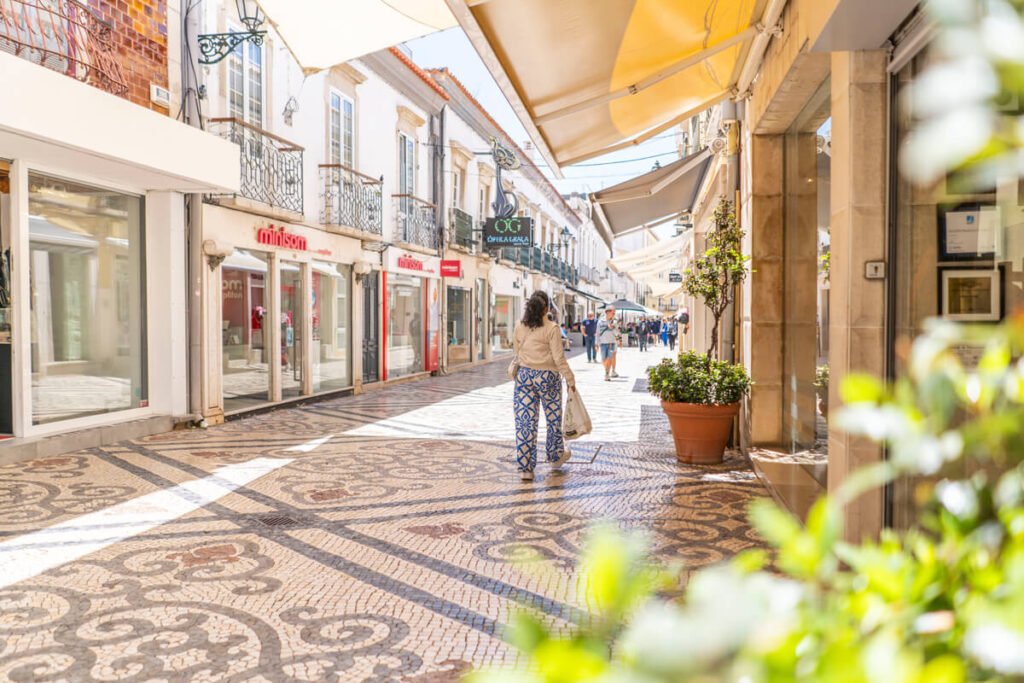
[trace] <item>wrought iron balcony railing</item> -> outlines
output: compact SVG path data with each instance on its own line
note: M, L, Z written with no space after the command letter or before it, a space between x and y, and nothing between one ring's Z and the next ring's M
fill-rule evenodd
M391 196L395 204L397 217L395 238L400 241L433 249L439 248L439 238L436 217L436 205L409 194L395 194Z
M238 145L240 150L241 181L239 195L245 198L296 213L303 214L303 148L236 118L215 118L210 120L212 130Z
M461 209L455 208L450 209L450 223L452 227L452 235L454 243L467 248L473 248L477 247L479 243L479 239L473 229L473 220L471 215Z
M71 77L113 94L123 96L130 90L114 44L111 26L94 15L86 5L76 0L0 0L0 50Z
M382 234L383 217L382 202L382 179L376 179L341 164L320 164L319 169L321 184L321 222L325 224L348 227L378 235Z

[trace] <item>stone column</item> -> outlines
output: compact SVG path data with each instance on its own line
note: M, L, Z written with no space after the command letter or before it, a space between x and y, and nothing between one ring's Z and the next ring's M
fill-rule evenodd
M746 233L744 251L751 255L752 272L742 287L740 300L741 356L739 360L746 366L754 382L749 398L745 402L741 423L741 442L744 448L756 445L779 445L782 441L782 421L783 394L782 373L783 347L783 135L746 135L747 154L741 156L746 167L742 173L740 221Z
M884 377L886 289L884 280L866 280L865 263L885 259L886 249L886 77L886 55L883 50L832 53L831 109L832 115L830 323L829 327L830 405L839 406L838 391L842 377L853 370ZM882 448L866 440L852 437L830 426L829 435L828 489L833 492L853 470L881 460ZM844 513L845 538L854 540L877 535L882 526L883 492L877 490L866 493L848 506Z
M353 274L350 278L350 290L351 294L349 341L350 367L352 375L353 394L359 394L363 393L363 365L362 342L365 332L363 328L364 304L363 280L367 277L376 277L376 271L372 271L368 274L360 277Z

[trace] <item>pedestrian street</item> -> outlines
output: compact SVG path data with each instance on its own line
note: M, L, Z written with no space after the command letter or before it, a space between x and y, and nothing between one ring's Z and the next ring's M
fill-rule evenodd
M518 654L502 639L511 608L526 604L556 625L569 625L585 615L573 572L589 525L603 518L629 529L648 529L656 557L699 568L760 544L745 520L749 500L766 494L741 456L729 454L721 466L682 466L676 461L666 421L656 400L646 393L644 369L669 352L657 345L644 354L631 348L620 350L617 379L605 383L603 368L575 350L571 362L595 432L572 443L573 456L561 472L540 463L535 482L520 482L513 457L512 385L506 377L507 358L459 372L346 397L278 410L205 429L172 433L0 467L0 680L455 681L476 665L513 665Z

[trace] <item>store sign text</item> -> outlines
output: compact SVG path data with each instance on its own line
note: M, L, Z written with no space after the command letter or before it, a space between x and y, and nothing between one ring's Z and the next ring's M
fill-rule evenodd
M424 263L408 255L404 255L397 258L397 263L398 267L404 269L418 271L423 271L424 267Z
M440 273L442 277L462 277L461 261L457 260L441 260Z
M508 218L487 218L483 227L484 247L529 247L533 246L532 218L526 217L512 217Z
M275 246L300 251L307 251L307 242L305 237L286 232L283 226L278 226L270 225L268 228L258 228L256 238L258 243L271 246Z

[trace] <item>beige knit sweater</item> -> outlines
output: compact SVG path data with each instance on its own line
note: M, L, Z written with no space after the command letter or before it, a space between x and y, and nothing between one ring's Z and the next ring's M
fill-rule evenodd
M513 336L513 346L521 366L533 369L553 371L560 374L570 386L575 386L575 379L566 359L560 328L552 321L546 319L540 328L530 328L520 322L516 327Z

